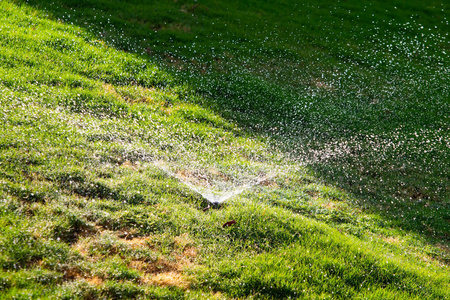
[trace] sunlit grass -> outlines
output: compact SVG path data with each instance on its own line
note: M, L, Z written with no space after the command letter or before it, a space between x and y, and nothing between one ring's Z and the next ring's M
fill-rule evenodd
M94 299L101 298L227 299L232 298L447 299L449 282L448 97L448 42L443 28L447 17L439 5L425 8L421 4L390 6L387 13L379 3L365 9L359 4L325 4L326 14L315 4L245 2L234 5L211 1L198 4L187 1L138 4L106 1L38 2L4 1L0 3L0 120L0 287L2 298ZM218 209L207 209L208 202L188 186L227 193L257 178L266 178L225 203ZM408 18L420 13L421 21ZM351 9L362 14L356 18Z

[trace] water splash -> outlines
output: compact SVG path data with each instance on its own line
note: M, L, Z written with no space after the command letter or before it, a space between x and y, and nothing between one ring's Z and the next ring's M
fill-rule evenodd
M190 189L201 195L203 198L213 205L216 206L221 204L227 200L245 192L253 187L258 185L271 179L278 175L279 171L273 172L256 177L242 185L229 191L218 191L211 188L207 188L198 186L191 183L182 177L177 174L173 172L166 166L164 162L160 161L156 161L152 164L171 177L178 179L181 182Z

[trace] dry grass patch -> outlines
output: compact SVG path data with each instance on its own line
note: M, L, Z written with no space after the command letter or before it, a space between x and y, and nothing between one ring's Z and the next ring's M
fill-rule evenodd
M196 248L192 247L188 247L183 251L183 255L188 258L196 258L198 254L198 252Z
M129 263L129 267L146 274L154 274L171 271L178 271L179 267L178 263L169 261L165 258L162 257L152 262L147 262L139 260L133 260Z
M188 233L184 233L184 234L174 237L174 241L176 246L179 248L183 249L188 246L192 246L194 243L194 242L190 237Z
M72 249L79 253L81 255L85 257L89 255L88 245L86 240L78 240L72 247Z
M83 230L78 236L77 242L71 245L71 248L76 251L81 255L85 257L89 256L89 246L92 241L92 236L96 235L99 236L106 231L101 227L97 225L89 228L89 230Z
M185 289L189 287L190 283L188 278L183 273L184 268L193 267L193 259L197 257L199 251L193 246L194 242L189 235L186 233L173 238L175 250L171 253L171 259L162 256L152 262L146 262L139 260L133 260L127 265L131 268L143 273L141 277L141 282L145 284L163 286L174 286ZM130 243L139 247L148 243L148 238L136 238L125 242Z
M233 180L233 178L226 174L219 171L215 168L209 168L205 170L194 170L194 171L183 169L176 172L176 177L181 180L199 186L205 187L209 187L218 181L221 182L228 182Z
M188 288L190 284L189 279L185 277L183 273L183 269L187 266L191 265L190 260L180 256L177 256L176 261L172 262L169 261L165 258L160 258L154 262L132 261L129 263L129 267L134 269L140 272L144 273L140 279L143 284L163 286L174 286L179 287L184 289Z
M69 267L64 270L64 274L63 276L65 280L71 281L76 280L81 278L85 278L87 277L85 273L79 268L75 266L71 267Z
M206 187L210 186L210 182L207 176L199 172L195 171L183 170L179 170L181 171L177 171L176 175L180 180L189 182L193 184L202 186Z
M138 237L130 238L124 237L126 238L119 238L119 241L129 246L133 249L139 248L142 247L150 247L150 238L148 237Z
M99 286L103 284L103 280L99 277L95 276L90 278L85 278L85 281L92 285Z
M185 289L189 288L190 284L190 283L181 273L174 271L168 271L170 272L165 272L154 275L146 275L142 280L144 284L156 285L161 286L175 286L180 288Z
M272 188L274 189L279 188L279 187L278 183L274 180L270 179L265 179L258 184L260 185L268 188Z

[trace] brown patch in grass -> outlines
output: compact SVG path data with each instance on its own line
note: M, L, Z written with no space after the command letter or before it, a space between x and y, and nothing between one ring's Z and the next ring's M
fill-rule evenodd
M179 170L176 174L178 178L184 181L187 181L193 184L202 186L207 187L211 186L211 182L215 181L223 181L227 182L233 179L230 176L221 172L214 168L209 168L209 169L202 171Z
M190 182L197 185L205 186L209 186L210 184L209 180L207 176L199 172L186 170L181 170L176 173L176 174L181 180Z
M180 248L184 249L185 247L193 245L193 241L186 232L184 234L177 236L174 239L175 244Z
M185 289L189 288L190 284L190 283L183 275L178 272L174 271L170 271L168 272L163 272L152 276L147 275L142 278L143 283L148 284L162 286L175 286L180 288Z
M211 167L206 170L211 174L216 176L220 176L221 174L221 173L218 169L214 167Z
M185 233L174 238L174 240L176 247L180 249L182 251L181 254L176 255L177 261L181 266L188 265L190 265L192 260L198 255L198 251L194 246L194 242L190 236L186 233Z
M134 260L129 263L129 267L145 273L146 274L157 274L162 272L166 272L177 271L181 270L182 266L176 262L170 262L164 258L160 258L155 261L151 262L146 262L138 260Z
M92 285L99 286L103 284L103 280L100 278L96 276L95 276L91 278L85 278L86 282L90 283Z
M130 267L135 269L144 273L141 277L141 282L145 284L163 286L174 286L179 287L184 289L188 288L190 284L188 279L184 276L182 271L184 267L190 264L189 260L183 257L177 256L177 260L174 262L170 262L163 258L161 258L156 261L152 263L147 263L140 261L132 261L129 265Z
M137 229L133 228L131 228L125 231L121 231L117 232L117 236L120 238L126 239L127 240L131 240L139 237L139 233Z
M87 245L85 240L78 240L77 243L76 243L72 245L72 249L76 250L77 251L83 256L88 256L89 254L88 245Z
M79 278L86 278L86 275L79 267L73 266L65 269L64 268L64 272L63 276L65 280L75 280Z
M147 237L140 237L130 238L124 237L126 238L119 238L120 241L128 245L133 249L139 248L142 247L148 247L150 243L150 239Z
M133 260L129 263L129 267L145 274L141 277L141 281L143 284L147 284L163 286L176 286L185 289L189 287L189 279L183 275L183 269L192 266L194 257L195 259L198 253L196 248L193 245L193 241L187 233L186 233L174 238L175 247L180 250L173 251L172 254L173 259L169 260L164 257L160 257L156 260L148 262L137 260ZM135 238L125 242L130 243L131 240L133 245L141 246L147 242L147 238Z
M262 181L259 184L259 185L270 188L279 188L279 186L274 180L268 179L266 179Z
M89 226L81 229L77 234L77 238L82 237L86 237L94 235L98 233L99 231L99 227L97 226Z
M72 249L77 250L80 254L84 256L88 256L88 245L86 240L84 239L78 239L81 237L88 237L102 232L105 230L100 226L96 225L94 226L90 226L89 228L81 230L77 235L77 239L76 243L72 244Z
M196 248L192 247L188 247L183 251L183 255L188 258L193 258L197 257L197 255L198 253Z
M229 181L233 179L228 175L221 172L217 169L213 167L209 168L208 167L207 171L210 176L214 178L217 178L223 181Z
M73 281L81 279L92 285L99 286L103 284L103 280L100 277L96 276L91 277L80 269L81 268L75 267L68 267L70 268L64 270L64 274L63 276L64 280L69 281Z
M198 254L197 249L193 246L194 242L187 233L174 237L174 250L171 254L170 259L160 256L156 259L152 258L133 259L131 256L128 262L128 267L137 271L142 274L140 280L142 284L165 286L175 286L185 289L189 287L189 278L183 274L183 270L187 267L191 267ZM133 249L146 248L152 248L151 240L151 236L141 237L133 237L125 233L117 238L118 243L122 243ZM67 268L64 276L65 280L72 280L83 279L92 284L97 286L103 284L103 280L95 276L93 277L78 267ZM79 240L79 241L71 247L78 252L89 261L96 261L103 256L90 255L89 251L89 247L92 242L92 238Z
M193 241L187 233L174 238L174 242L178 250L173 251L171 260L164 257L160 257L155 260L141 260L133 259L128 263L128 267L138 271L142 274L140 280L142 284L156 285L161 286L175 286L184 289L189 288L190 283L188 278L183 274L183 269L192 265L192 261L197 255L197 249L192 246ZM72 280L83 279L87 282L95 286L99 286L103 284L102 278L95 276L91 276L78 267L74 267L66 269L64 276L64 280ZM138 237L128 238L125 235L125 238L118 238L119 242L125 244L133 249L146 247L150 247L151 237ZM96 256L90 257L89 252L90 238L79 241L71 247L90 260L96 260L100 258Z

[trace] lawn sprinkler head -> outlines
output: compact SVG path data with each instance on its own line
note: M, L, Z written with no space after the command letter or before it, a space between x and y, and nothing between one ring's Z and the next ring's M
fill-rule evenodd
M222 205L222 202L210 202L211 208L215 209L219 209Z

